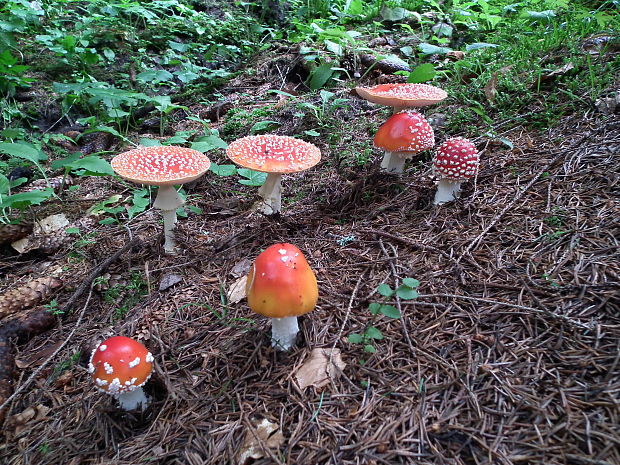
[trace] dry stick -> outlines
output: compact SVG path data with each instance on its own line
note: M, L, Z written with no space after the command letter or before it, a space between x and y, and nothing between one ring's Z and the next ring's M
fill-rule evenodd
M602 127L592 131L581 137L565 149L561 150L555 155L541 168L524 188L517 192L514 198L499 212L483 230L469 245L456 260L457 265L463 259L465 255L469 254L473 249L482 239L498 222L506 212L513 208L513 207L529 189L547 170L569 151L573 149L582 143L587 139L596 134L603 131L607 127Z
M103 262L93 269L86 279L82 282L64 306L62 312L63 315L67 315L71 307L90 285L90 289L86 303L83 307L73 328L67 337L55 351L45 360L41 364L21 386L0 405L0 412L20 394L24 391L48 363L63 349L73 336L80 324L84 316L86 308L87 308L92 294L92 283L110 264L141 240L136 238L128 242L124 246Z
M332 366L332 362L334 350L337 344L341 337L348 320L350 313L352 309L353 303L361 282L365 274L365 270L358 279L350 298L347 310L342 324L340 328L337 336L332 346L328 363L328 369Z
M575 326L581 329L591 330L590 326L574 320L564 315L559 315L547 310L534 308L511 303L498 301L482 298L459 295L439 293L440 294L422 294L418 295L418 299L440 297L466 300L505 306L519 309L525 311L546 315L553 319L556 319L568 324ZM404 304L414 303L416 302L404 302Z

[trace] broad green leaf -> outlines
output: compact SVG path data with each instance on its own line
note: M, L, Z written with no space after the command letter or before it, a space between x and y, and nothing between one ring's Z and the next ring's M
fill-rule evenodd
M10 183L7 177L2 174L0 174L0 194L5 194L3 193L8 192L10 185Z
M132 205L127 208L129 219L133 218L136 215L146 210L150 204L149 193L148 189L140 189L134 191L132 201Z
M453 31L453 27L448 24L443 22L439 22L432 27L432 30L437 37L452 37Z
M369 310L372 315L377 315L379 312L382 304L374 302L376 303L373 303L369 304Z
M418 297L418 292L414 289L408 286L403 285L398 288L397 287L396 293L398 297L405 300L409 300L414 299Z
M363 342L364 340L363 336L359 334L355 333L350 333L347 338L348 342L355 344L359 344Z
M310 79L308 85L312 90L317 90L323 87L329 80L332 76L334 72L330 63L324 63L315 69L311 74Z
M257 134L275 129L282 124L278 121L266 120L255 123L250 130L250 134Z
M376 328L372 326L370 326L365 330L364 335L367 338L378 340L380 340L384 338L384 337L380 331Z
M246 168L242 168L237 170L238 174L248 179L242 179L238 181L241 184L251 186L262 186L267 178L267 173L259 172L255 171Z
M24 143L17 143L2 142L0 145L0 152L16 157L30 161L36 164L40 161L47 159L47 156L42 152L30 144Z
M161 141L157 140L158 139L144 138L140 138L139 140L139 144L145 147L162 146Z
M54 191L50 187L42 190L36 190L29 192L15 194L8 196L3 196L0 202L0 208L16 208L22 210L32 205L38 205L54 195Z
M495 48L499 46L496 44L480 42L470 44L466 45L466 51L473 51L486 48Z
M165 70L161 69L162 70L148 70L140 73L136 75L136 79L142 82L147 83L157 84L161 82L172 81L174 77L173 74Z
M338 56L342 56L343 50L342 46L338 43L325 39L324 41L326 49L331 52Z
M409 74L407 83L421 83L429 81L433 79L436 74L434 66L430 63L425 63L414 68Z
M191 146L192 149L197 150L201 152L207 152L211 150L218 149L226 149L229 145L216 134L210 134L210 135L199 137Z
M396 319L401 317L400 311L395 307L391 305L382 305L380 309L380 312L387 317Z
M76 227L68 227L70 228L66 228L65 231L68 234L78 234L80 233L80 229Z
M97 176L114 175L114 172L109 162L95 155L91 155L77 160L69 165L70 169L73 171L84 170L78 172L79 175Z
M307 130L303 132L305 133L304 134L312 137L316 137L320 136L320 133L314 130Z
M377 292L381 295L385 297L391 297L394 293L395 292L390 286L385 283L381 283L377 288Z
M365 344L363 350L367 353L376 353L377 349L373 346L370 344Z
M411 288L417 288L420 284L421 283L417 280L413 278L411 278L407 277L409 278L404 278L402 281L403 285L407 286Z
M448 47L442 47L427 43L422 43L418 45L418 47L421 52L425 54L445 54L451 51L452 51L452 49Z
M392 21L396 22L397 21L401 21L407 17L411 13L409 11L401 7L389 7L384 5L382 8L380 13L383 20Z
M232 164L217 165L213 162L210 166L210 171L219 176L231 176L236 174L237 170L236 165Z

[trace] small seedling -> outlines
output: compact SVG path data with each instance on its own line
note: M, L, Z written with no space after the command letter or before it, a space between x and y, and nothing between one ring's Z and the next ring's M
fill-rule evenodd
M43 306L46 310L54 315L63 315L64 311L60 308L58 303L56 299L53 299L52 301L47 304Z
M362 333L352 333L348 335L348 341L353 344L362 344L364 352L369 353L375 353L377 350L374 342L384 339L383 333L373 325L379 314L389 318L397 319L401 317L401 314L397 307L387 301L395 297L404 300L411 300L418 297L418 293L416 289L420 284L418 280L411 278L405 278L400 286L393 290L388 284L383 283L378 286L376 292L384 297L381 302L374 302L369 305L368 309L372 316L371 320L369 324Z

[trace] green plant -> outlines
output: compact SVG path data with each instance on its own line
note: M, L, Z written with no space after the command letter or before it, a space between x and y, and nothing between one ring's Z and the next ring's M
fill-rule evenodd
M60 308L58 303L56 299L53 299L53 300L43 306L46 310L54 315L63 315L64 311Z
M420 285L419 281L412 278L404 278L401 285L394 290L387 284L383 283L378 286L376 292L383 297L382 302L374 302L369 305L368 309L371 315L370 321L366 326L362 333L352 333L348 335L348 342L355 344L362 344L364 352L373 353L377 350L375 346L376 341L384 339L382 332L374 326L375 320L381 315L390 318L397 319L401 317L400 312L397 307L388 302L395 297L404 300L409 300L417 298L418 294L416 289Z

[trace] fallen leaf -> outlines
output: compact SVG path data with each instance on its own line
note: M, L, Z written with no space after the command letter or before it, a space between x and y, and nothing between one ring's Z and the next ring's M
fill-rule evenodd
M245 258L236 263L231 270L230 274L236 278L238 278L244 275L247 275L252 264L252 260Z
M546 74L541 75L538 80L535 81L534 85L537 85L541 82L545 82L554 79L559 76L563 76L576 67L574 65L571 61L563 66Z
M172 273L168 273L163 276L160 282L159 287L159 291L163 291L182 281L182 276Z
M239 465L245 465L251 459L259 459L269 455L266 449L278 449L284 442L284 437L279 425L271 422L267 418L260 420L256 419L251 422L251 428L247 430L243 443L240 449L239 458Z
M10 417L9 422L13 425L16 436L29 427L29 423L38 422L47 418L47 414L50 410L50 408L40 404L26 408L24 411Z
M229 303L234 304L240 301L246 297L246 291L247 275L244 275L236 280L230 287L227 293L227 298Z
M309 386L322 387L328 384L331 379L336 379L342 370L346 367L346 363L342 360L340 349L314 348L305 363L297 370L295 375L298 385L302 390Z
M58 342L48 346L36 349L35 351L28 352L26 351L22 352L20 356L16 357L15 364L18 368L23 369L28 368L32 366L41 364L45 360L60 346L62 342Z
M451 51L447 52L446 57L454 61L458 61L464 59L465 57L465 53L461 51Z

